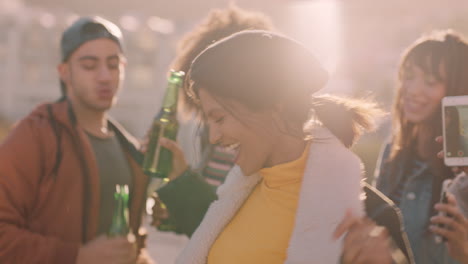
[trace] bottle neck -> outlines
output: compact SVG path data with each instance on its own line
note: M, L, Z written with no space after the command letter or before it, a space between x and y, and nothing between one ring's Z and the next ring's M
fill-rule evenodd
M124 189L123 185L121 188L121 189L114 194L116 205L115 210L114 208L115 215L121 216L125 214L125 211L127 207L128 195Z
M166 90L163 102L163 104L162 108L164 112L171 113L175 113L177 108L178 95L179 89L179 83L169 81L168 86Z
M113 218L114 216L114 222L119 219L120 219L123 211L122 200L119 198L116 202L116 207L114 209L114 213Z

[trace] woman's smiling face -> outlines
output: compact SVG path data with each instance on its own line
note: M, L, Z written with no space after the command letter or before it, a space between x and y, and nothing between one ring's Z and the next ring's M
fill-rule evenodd
M441 100L446 94L447 89L445 83L441 80L439 80L432 75L423 71L420 67L412 65L406 69L402 79L402 87L403 91L402 98L402 107L405 119L408 121L416 124L424 122L430 119L436 111L440 108Z
M209 128L209 138L211 144L218 144L227 147L234 148L238 151L235 163L240 167L245 175L251 175L267 165L275 144L275 134L277 127L273 125L272 115L268 112L256 112L237 102L212 96L212 95L203 88L199 90L199 97L203 113L207 124ZM230 107L226 108L227 104Z

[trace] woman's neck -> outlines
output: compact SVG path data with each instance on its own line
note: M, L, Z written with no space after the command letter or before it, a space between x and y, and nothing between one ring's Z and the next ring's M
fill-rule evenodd
M432 154L431 148L432 144L429 144L435 139L432 132L432 127L428 124L420 124L418 128L416 142L416 153L420 158L424 160L428 160Z
M267 162L266 167L272 167L281 164L293 161L299 159L303 153L306 146L306 142L304 139L291 136L292 135L285 135L280 137L275 145L271 154Z

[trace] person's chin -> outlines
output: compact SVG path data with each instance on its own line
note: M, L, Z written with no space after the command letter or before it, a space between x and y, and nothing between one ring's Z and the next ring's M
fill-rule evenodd
M243 174L243 175L248 176L253 175L254 173L253 171L242 167L243 166L239 166Z
M242 161L241 159L237 159L235 162L236 165L239 166L239 167L241 170L243 174L247 176L249 171L248 167L246 166L245 165Z
M96 107L100 109L100 110L104 110L104 111L108 110L113 107L116 103L116 99L114 98L110 99L99 100L96 104Z
M93 105L94 110L97 111L101 112L105 112L111 109L113 105L112 103L107 103L99 102L101 103L97 103Z
M423 122L425 120L424 116L420 114L410 113L405 115L406 120L412 123L416 123L415 124Z
M239 166L242 172L245 176L249 176L254 174L260 170L249 164L242 162L242 159L235 163Z
M413 123L417 123L421 122L422 113L421 115L421 113L417 111L413 111L412 109L405 109L404 114L406 120Z

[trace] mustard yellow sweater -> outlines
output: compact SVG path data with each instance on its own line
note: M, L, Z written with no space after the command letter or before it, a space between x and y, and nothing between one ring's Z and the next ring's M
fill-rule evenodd
M268 264L284 263L290 238L294 224L301 183L308 155L308 146L299 159L288 163L280 164L270 168L264 168L259 172L262 178L261 182L257 186L235 216L218 237L211 249L208 258L208 264L236 264L240 263L247 264L270 263Z

